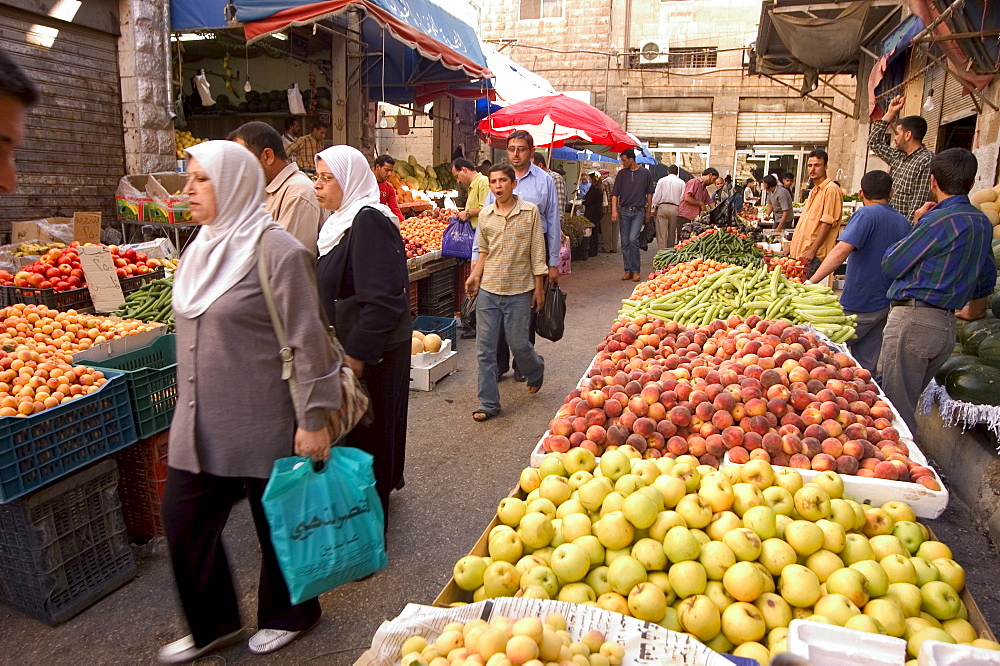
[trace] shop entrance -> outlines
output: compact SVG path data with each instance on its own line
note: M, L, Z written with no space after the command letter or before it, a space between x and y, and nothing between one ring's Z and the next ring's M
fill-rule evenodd
M978 115L972 115L941 126L938 133L938 141L937 152L951 148L963 148L971 151L973 146L973 141L977 123Z
M792 195L797 200L796 193L800 190L805 178L804 169L806 149L791 149L784 147L756 148L752 150L737 150L734 172L734 178L742 182L751 177L759 182L764 176L776 171L781 174L792 173L794 177Z

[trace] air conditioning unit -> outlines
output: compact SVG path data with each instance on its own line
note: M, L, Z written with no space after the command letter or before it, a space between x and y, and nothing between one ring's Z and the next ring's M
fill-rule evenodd
M644 41L640 47L639 62L640 66L647 65L667 64L669 61L669 46L667 41Z

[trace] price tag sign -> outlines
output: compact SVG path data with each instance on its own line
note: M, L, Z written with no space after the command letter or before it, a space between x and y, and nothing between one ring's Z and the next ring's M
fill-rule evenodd
M110 312L119 308L125 301L115 264L109 248L105 246L80 246L78 250L81 264L94 305L97 312Z
M76 212L73 219L74 225L74 239L81 243L100 243L100 237L102 216L101 212Z

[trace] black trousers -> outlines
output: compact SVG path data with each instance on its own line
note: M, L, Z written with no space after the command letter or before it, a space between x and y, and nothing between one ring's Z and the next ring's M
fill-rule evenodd
M293 606L272 545L269 526L261 504L261 498L267 483L267 479L221 477L203 473L199 474L168 468L162 506L167 542L181 604L197 647L202 647L219 638L242 628L237 599L226 554L223 547L222 534L232 508L246 491L262 553L258 598L257 624L259 629L267 628L295 631L309 629L321 616L320 602L315 598Z
M511 367L511 354L505 336L504 329L501 327L498 340L497 355L497 362L498 376L506 373ZM529 340L532 345L535 345L536 337L537 311L532 310L529 326ZM514 366L514 370L519 371L515 361Z

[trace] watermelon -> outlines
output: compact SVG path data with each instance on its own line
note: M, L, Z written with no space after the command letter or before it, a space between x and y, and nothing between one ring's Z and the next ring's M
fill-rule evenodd
M1000 406L1000 369L988 366L983 366L978 368L957 369L950 372L946 379L945 387L949 395L956 400L977 404Z
M990 366L1000 368L1000 332L994 332L986 337L979 346L978 352L978 356L983 363Z
M995 318L1000 318L1000 294L994 293L990 299L990 309Z
M947 376L954 370L975 368L984 365L977 356L963 355L959 355L948 358L935 375L935 381L942 386L946 385Z
M994 319L981 319L976 321L966 324L963 329L964 338L961 343L966 354L977 355L979 346L985 338L1000 327L1000 320Z

